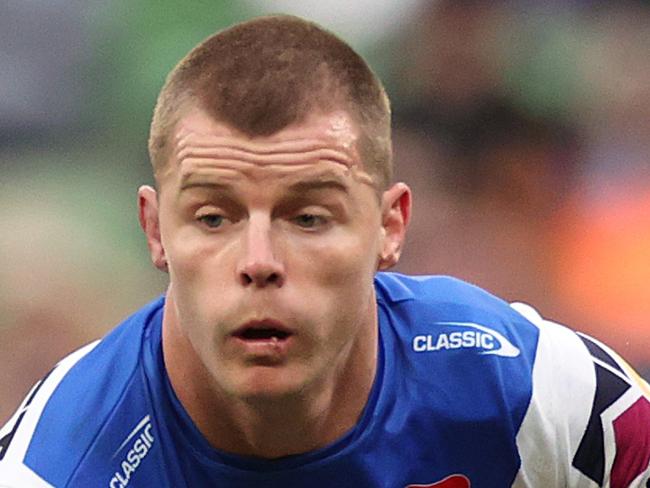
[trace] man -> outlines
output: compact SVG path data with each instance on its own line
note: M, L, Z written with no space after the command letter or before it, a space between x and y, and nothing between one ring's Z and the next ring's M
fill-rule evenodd
M293 17L273 16L242 23L203 41L172 71L160 95L151 126L150 151L157 186L139 188L140 218L155 267L170 274L168 293L132 316L105 338L66 357L32 391L0 435L0 486L111 487L361 487L646 486L650 471L650 404L646 384L609 348L541 318L528 305L510 305L471 285L443 277L409 277L383 272L399 259L410 211L410 190L402 183L391 184L389 105L382 86L360 57L336 37L313 24Z

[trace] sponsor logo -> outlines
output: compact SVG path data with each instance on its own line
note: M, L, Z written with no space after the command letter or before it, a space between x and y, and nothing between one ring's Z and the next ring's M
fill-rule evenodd
M117 458L118 454L123 453L121 462L118 469L114 474L109 483L109 488L125 488L136 470L149 452L154 442L153 430L149 414L141 420L121 444L113 455L111 459ZM126 450L127 446L130 449Z
M447 477L440 481L430 484L411 484L406 486L405 488L471 488L471 484L469 479L462 475L455 474Z
M504 357L518 357L521 351L516 347L502 334L486 326L470 322L439 322L436 324L465 330L418 335L413 338L412 345L414 351L419 353L424 352L436 352L460 349L473 349L480 350L480 354L493 355Z

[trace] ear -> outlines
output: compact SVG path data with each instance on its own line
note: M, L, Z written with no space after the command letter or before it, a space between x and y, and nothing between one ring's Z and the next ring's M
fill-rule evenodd
M378 264L378 270L384 270L389 269L397 263L400 257L405 238L406 230L411 214L411 189L404 183L397 183L384 192L382 196L382 230L383 238Z
M146 237L152 261L155 267L162 271L167 272L167 262L161 238L160 231L158 202L156 190L150 186L144 185L139 188L138 193L139 220Z

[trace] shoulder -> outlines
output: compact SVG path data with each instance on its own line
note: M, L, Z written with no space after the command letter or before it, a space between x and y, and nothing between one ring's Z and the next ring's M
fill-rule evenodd
M411 276L395 273L377 273L375 280L378 297L378 302L387 304L392 309L403 307L416 316L434 313L437 318L445 317L449 319L476 320L486 317L492 318L497 322L507 323L511 321L520 322L526 322L518 312L512 309L509 303L477 286L453 277L440 275L423 276Z
M401 335L411 337L414 352L423 352L426 343L427 352L438 352L442 349L471 349L475 354L518 357L532 366L537 345L539 330L533 323L507 302L476 286L455 278L444 276L409 276L393 273L379 273L376 278L378 301L391 314L393 326Z
M139 363L144 327L151 317L161 306L163 300L157 300L130 317L104 338L79 349L62 360L40 381L34 386L12 418L0 431L0 487L7 483L11 486L57 486L65 484L92 446L102 428L127 390Z
M498 300L498 298L479 287L454 277L442 275L408 275L390 272L380 272L375 275L375 282L382 292L381 297L392 302L398 302L410 300L424 301L431 300L439 301L444 300L456 301L491 300Z
M522 460L522 465L516 486L561 485L571 486L593 482L600 486L609 478L615 487L640 486L650 475L650 390L647 384L617 353L595 339L543 318L530 306L523 304L511 305L540 330L533 376L533 389L531 401L517 438Z
M515 486L555 486L602 485L607 478L617 482L611 486L642 486L650 475L650 391L647 384L618 354L597 340L542 317L533 307L520 303L508 303L475 286L450 277L428 276L411 277L392 273L382 273L377 276L378 301L387 309L392 319L390 332L405 346L412 363L426 372L434 371L454 385L471 385L465 402L482 397L482 405L499 397L511 405L522 405L513 409L513 422L521 465Z
M450 277L411 277L394 274L384 274L377 277L381 337L391 378L397 373L396 389L407 381L411 390L417 385L417 405L424 405L424 411L435 409L439 418L453 416L452 424L466 430L484 429L485 436L510 443L526 412L532 392L532 374L539 334L538 328L506 302L475 286Z

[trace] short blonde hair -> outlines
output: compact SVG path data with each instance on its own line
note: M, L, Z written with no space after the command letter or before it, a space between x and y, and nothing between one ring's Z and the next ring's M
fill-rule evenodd
M252 137L270 135L292 124L302 122L311 111L328 112L338 108L348 111L360 128L361 135L359 148L364 167L376 180L380 188L386 188L392 177L392 154L390 130L390 105L382 84L363 59L348 45L336 36L314 23L293 16L277 15L256 18L233 26L209 37L189 52L169 74L157 100L150 131L149 152L155 175L165 166L169 155L168 138L186 106L197 106L207 111L210 116Z

